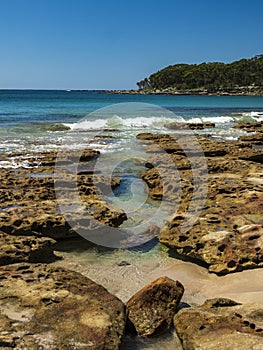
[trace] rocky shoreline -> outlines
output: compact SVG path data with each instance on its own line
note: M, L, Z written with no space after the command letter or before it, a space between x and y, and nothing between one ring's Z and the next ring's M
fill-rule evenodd
M177 95L186 95L209 96L263 96L263 92L261 92L247 91L246 89L242 90L242 89L235 91L220 91L212 92L205 89L197 90L198 89L190 90L176 90L171 88L167 88L165 89L150 89L132 90L134 89L128 90L112 90L102 91L105 93L112 94L145 95L172 95L170 96Z
M193 177L191 165L183 149L184 144L189 146L189 140L184 135L180 141L180 147L174 138L167 135L141 134L137 137L144 142L146 152L152 155L153 162L158 156L158 149L164 149L173 160L180 174L182 198L179 208L175 216L171 218L170 223L159 233L159 241L171 247L171 253L178 257L183 256L208 268L212 272L222 275L241 270L263 266L263 249L262 240L263 228L262 224L263 200L262 192L263 178L262 167L263 159L262 150L253 147L262 145L262 141L247 139L235 142L220 142L200 137L199 142L202 147L207 163L209 175L208 190L205 207L199 215L199 219L188 232L182 233L181 227L185 219L185 214L192 199L191 193L193 189ZM163 191L162 181L157 170L151 167L143 175L143 179L148 183L150 196L161 199ZM168 195L168 200L175 204L178 190L175 183L172 187L172 181L168 181L170 187ZM255 130L260 130L258 135L262 135L262 123L255 124ZM198 151L193 151L191 157L199 157ZM202 184L202 168L199 168L200 182ZM169 166L161 171L169 175ZM240 128L246 127L244 124L240 124Z
M210 300L199 306L184 305L181 301L184 289L181 283L165 277L160 278L144 288L125 304L101 286L78 273L64 268L55 267L50 263L62 258L55 252L56 242L78 237L77 233L70 227L58 208L54 186L54 168L56 160L56 152L42 152L29 156L21 153L1 155L1 161L13 157L18 160L27 157L28 168L1 169L0 254L0 316L1 320L0 337L0 347L4 349L119 349L125 334L136 334L149 337L165 332L174 327L178 336L178 347L185 350L200 349L261 349L263 345L263 303L241 304L227 299ZM191 148L187 135L187 130L181 130L181 134L173 134L179 125L167 125L168 134L143 133L136 136L150 157L141 176L149 188L149 196L162 201L165 186L169 186L167 201L178 204L179 210L171 217L159 235L159 241L169 247L171 256L197 263L220 276L248 269L263 267L263 158L262 147L263 123L241 123L236 127L251 133L235 141L222 142L207 136L197 136L204 153L209 175L207 198L198 219L187 232L181 229L193 196L193 174L189 157L185 151L184 144ZM118 227L127 219L126 214L107 202L107 198L95 188L94 183L103 185L107 180L93 171L92 165L100 155L97 150L85 149L79 161L86 165L85 171L79 171L77 178L79 193L88 213L100 222L113 227ZM181 179L181 201L177 203L178 184L168 180L172 170L160 160L160 150L165 151L176 165ZM91 221L81 212L74 212L73 219L78 227L87 226ZM58 165L65 168L78 156L72 153L65 153L64 162ZM69 176L60 186L61 191L69 189L72 180ZM201 164L198 170L200 187L202 183L204 169ZM113 188L119 187L121 179L115 178L110 180ZM189 126L193 129L212 129L213 125ZM160 169L167 174L168 183L163 183L160 174ZM197 159L200 152L193 147L190 156ZM72 199L65 197L65 204ZM158 163L158 169L152 165Z

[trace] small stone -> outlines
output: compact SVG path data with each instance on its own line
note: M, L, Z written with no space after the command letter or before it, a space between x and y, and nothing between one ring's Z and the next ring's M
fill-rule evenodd
M128 262L126 261L122 261L116 265L121 266L127 266L132 265Z

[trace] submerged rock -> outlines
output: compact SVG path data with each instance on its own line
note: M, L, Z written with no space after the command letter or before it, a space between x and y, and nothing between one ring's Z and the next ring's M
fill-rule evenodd
M184 292L184 288L182 284L167 277L160 277L138 292L127 302L127 312L129 320L135 328L137 333L142 336L151 336L162 333L170 328L172 324L173 317L176 312L181 299Z
M125 327L125 318L124 305L120 300L109 293L106 289L78 273L60 268L56 268L43 264L27 264L23 263L2 267L0 271L0 345L17 349L71 349L102 349L114 350L119 348Z
M181 309L174 317L174 325L177 333L182 342L183 350L214 350L218 349L231 350L250 350L252 349L259 350L263 349L263 303L247 304L241 305L231 300L219 298L207 301L199 307L194 307Z

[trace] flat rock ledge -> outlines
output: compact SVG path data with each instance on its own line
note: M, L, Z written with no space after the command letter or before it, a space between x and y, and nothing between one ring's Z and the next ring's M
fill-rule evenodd
M259 350L263 349L263 303L257 303L241 305L231 300L221 298L208 300L202 306L181 309L174 317L174 325L177 333L182 342L183 350L216 350L220 349L229 350Z
M1 267L0 274L0 347L4 349L12 348L22 350L28 349L32 350L43 349L47 350L64 349L77 350L92 349L118 349L125 329L125 311L123 303L104 288L78 273L60 268L51 267L45 264L34 264L20 263Z
M94 229L101 223L113 227L117 227L127 220L126 214L121 210L108 203L106 194L107 188L106 183L110 183L113 189L120 185L120 178L109 179L101 176L94 169L94 163L99 156L99 152L88 148L80 155L75 152L68 153L56 159L56 152L47 152L31 154L27 160L29 168L7 169L1 169L0 204L0 229L5 233L16 236L42 236L57 240L74 238L78 236L76 230ZM12 156L18 163L26 159L26 154L14 154L10 155L1 155L0 159L8 161ZM68 166L79 160L80 167L75 179L68 171ZM72 225L69 225L59 208L59 204L69 208L70 212ZM72 212L71 207L75 205L79 208L79 203L84 204L81 208ZM56 171L60 171L59 181L54 177L55 165ZM79 196L77 200L73 201L75 191ZM63 199L58 200L58 191Z
M21 236L12 236L0 231L0 266L5 265L22 262L30 262L34 263L41 262L50 262L54 261L58 258L53 251L56 241L52 239L45 237Z
M142 174L142 179L147 183L150 196L155 199L164 201L176 208L174 213L167 219L167 223L160 232L159 241L170 248L170 255L177 258L183 258L206 267L212 273L223 275L248 269L263 267L263 163L262 140L262 133L247 136L243 141L229 141L221 142L206 137L198 136L197 142L187 136L162 134L142 133L136 136L148 154L146 165L147 170ZM243 126L254 130L257 125L261 127L261 123L254 125L249 123ZM179 177L178 181L174 180L175 169L177 169ZM164 151L169 158L169 163L164 156ZM192 224L188 219L192 217L195 219ZM203 153L198 147L202 147ZM199 205L203 199L203 205ZM203 191L206 186L207 191Z

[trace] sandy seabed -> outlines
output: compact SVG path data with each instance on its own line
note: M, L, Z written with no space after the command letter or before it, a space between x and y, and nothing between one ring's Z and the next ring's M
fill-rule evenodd
M167 276L175 280L179 280L185 286L185 292L182 301L194 305L202 304L206 299L220 297L230 298L238 302L243 303L255 302L263 300L263 269L257 269L247 270L230 274L223 276L218 276L208 272L206 268L197 265L190 262L185 262L168 256L167 252L143 253L134 253L123 250L116 251L105 254L98 254L97 250L78 251L73 249L70 251L61 249L58 254L64 258L54 264L79 272L105 287L113 294L120 298L123 302L127 302L129 298L146 285L161 276Z

